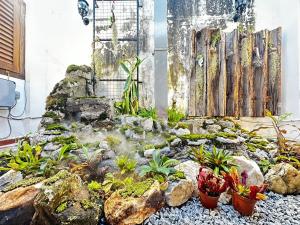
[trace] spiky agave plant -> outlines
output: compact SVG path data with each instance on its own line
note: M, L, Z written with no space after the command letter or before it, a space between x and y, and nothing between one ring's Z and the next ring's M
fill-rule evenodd
M122 97L122 101L115 104L115 107L118 109L120 113L124 114L137 115L139 108L138 96L137 85L134 79L134 75L140 64L144 61L137 57L135 58L137 59L133 62L126 60L120 63L122 69L126 72L128 76L126 80Z

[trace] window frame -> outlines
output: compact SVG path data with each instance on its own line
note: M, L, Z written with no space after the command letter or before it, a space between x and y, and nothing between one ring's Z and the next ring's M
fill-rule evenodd
M10 64L6 62L0 60L0 74L20 79L24 80L25 78L25 22L26 6L23 0L12 0L13 2L14 8L14 12L13 19L14 17L13 32L14 37L13 40L13 64ZM0 0L1 1L8 1L6 0Z

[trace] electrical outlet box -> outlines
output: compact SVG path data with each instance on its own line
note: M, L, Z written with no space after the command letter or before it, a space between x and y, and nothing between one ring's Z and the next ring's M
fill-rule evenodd
M14 106L15 105L16 97L16 83L13 81L0 78L0 107L5 107L10 108Z

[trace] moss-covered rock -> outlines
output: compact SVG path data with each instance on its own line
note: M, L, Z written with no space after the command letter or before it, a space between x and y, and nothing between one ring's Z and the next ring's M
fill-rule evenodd
M42 224L47 225L58 225L62 224L67 225L96 225L98 224L100 208L96 203L92 203L90 194L87 188L83 183L79 176L65 172L63 177L62 174L56 176L52 181L56 181L53 183L44 183L42 190L37 196L34 202L35 214L32 221L31 225L38 225ZM58 178L65 177L62 179ZM89 205L87 208L87 203Z
M78 65L72 64L68 66L66 72L69 73L74 72L79 70L86 73L90 73L92 71L91 67L90 67L86 65L80 65L80 66Z
M111 225L118 225L129 224L127 225L141 224L150 216L162 207L164 206L164 197L163 193L160 189L160 185L158 181L155 181L146 192L139 197L131 197L133 196L126 197L122 197L119 191L114 192L105 202L104 206L104 210L106 218Z

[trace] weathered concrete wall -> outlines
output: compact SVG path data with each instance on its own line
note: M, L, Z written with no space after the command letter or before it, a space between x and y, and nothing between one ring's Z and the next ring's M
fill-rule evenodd
M169 105L176 104L177 107L181 108L185 111L187 111L189 96L189 81L191 73L192 63L192 54L191 50L192 38L192 30L200 30L205 27L219 28L229 30L236 28L238 24L233 22L233 17L235 13L235 9L234 0L168 0L168 26L169 48L169 54L168 59L169 69L168 73L169 79ZM248 24L254 24L254 20L253 3L251 3L245 14L241 19Z
M192 29L200 30L206 26L231 30L237 27L237 23L233 23L233 18L235 11L235 0L168 0L168 13L167 17L168 25L168 55L169 105L176 103L176 106L187 112L189 96L189 80L191 72L192 60L191 48L192 40ZM140 69L140 77L142 82L140 95L142 105L147 106L154 106L155 101L154 96L154 20L154 0L141 0L142 6L140 10L140 58L145 59ZM135 48L131 45L118 43L115 47L110 43L97 43L98 53L97 57L99 65L96 65L96 71L98 66L100 67L97 73L99 77L113 77L122 72L118 66L121 59L133 59L135 52ZM118 37L131 37L132 26L136 26L132 20L128 20L122 28L118 27ZM98 94L104 93L109 94L112 89L109 83L97 86ZM242 20L254 23L253 7L251 6ZM135 16L136 8L129 8L132 15ZM120 86L114 88L123 89Z

